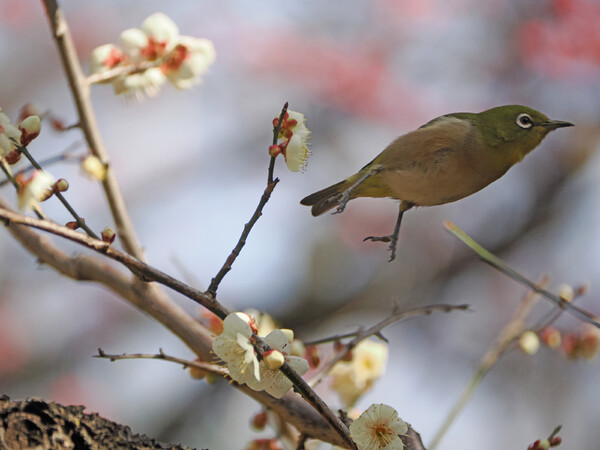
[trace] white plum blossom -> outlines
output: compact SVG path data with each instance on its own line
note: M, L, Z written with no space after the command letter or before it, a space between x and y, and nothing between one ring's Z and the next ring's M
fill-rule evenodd
M91 74L98 74L118 66L129 70L108 80L112 84L117 95L124 94L139 97L144 94L155 95L167 79L176 89L186 89L201 82L201 77L215 60L216 54L212 41L188 36L180 36L178 26L163 13L155 13L145 19L140 28L129 28L120 33L120 48L108 43L93 50L91 58Z
M216 53L212 41L188 36L181 36L178 41L177 45L169 55L165 59L165 61L161 67L169 81L178 89L186 89L201 82L201 77L215 61Z
M349 428L351 435L359 450L377 450L381 449L392 450L400 450L405 447L399 435L403 435L407 433L408 429L408 425L399 417L395 409L385 404L373 404L354 421Z
M230 313L223 322L223 332L215 338L212 345L214 353L225 362L233 380L241 384L248 384L260 381L259 363L253 346L249 339L252 336L253 330L251 326L252 320L246 313Z
M289 117L287 121L292 134L283 152L288 169L294 172L303 171L305 170L310 152L308 145L311 133L305 125L306 120L303 114L295 111L288 110Z
M123 52L113 44L105 44L94 49L91 54L90 59L90 71L92 74L103 73L115 67L124 61L125 57Z
M51 196L53 192L53 187L55 180L53 176L43 171L35 170L29 179L17 176L16 178L20 185L17 195L18 199L18 207L22 210L30 210L35 208L38 204Z
M163 13L157 12L146 18L143 22L141 28L148 38L149 41L156 43L164 46L165 53L173 49L179 36L179 30L176 24L167 16Z
M331 388L337 392L344 403L348 406L354 405L358 398L372 386L373 382L377 379L384 373L387 362L388 350L386 345L381 343L368 340L363 340L352 351L352 361L341 361L336 364L329 373L332 378Z
M21 132L14 124L13 125L7 115L3 113L0 107L0 157L3 157L7 155L16 148L16 144L11 140L14 139L19 143Z
M260 377L247 383L250 388L257 391L265 391L276 398L280 398L288 392L293 384L279 369L270 369L263 360L260 364ZM291 346L285 333L280 330L273 330L269 335L264 338L265 343L272 349L280 352L284 357L285 362L301 376L305 374L309 368L308 363L304 358L290 355L291 351Z
M124 76L120 76L113 80L113 87L116 94L125 94L139 99L146 95L152 97L158 94L160 88L166 79L160 68L151 68L139 73L135 73Z

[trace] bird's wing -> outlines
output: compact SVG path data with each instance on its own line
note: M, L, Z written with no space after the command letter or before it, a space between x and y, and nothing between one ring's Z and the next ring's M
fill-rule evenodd
M469 120L451 115L436 118L423 126L396 139L379 155L370 163L366 167L372 164L380 164L387 169L400 170L409 170L430 168L437 165L448 158L456 157L457 150L462 148L469 139L476 138L474 128Z

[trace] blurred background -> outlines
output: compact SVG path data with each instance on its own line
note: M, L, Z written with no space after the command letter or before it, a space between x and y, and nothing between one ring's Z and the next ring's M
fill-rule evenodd
M600 269L600 157L600 3L595 0L376 0L348 2L212 1L62 1L86 73L90 51L101 44L117 42L121 30L139 26L147 16L159 10L175 20L182 34L212 39L218 58L200 87L180 92L167 85L156 98L126 99L113 95L111 86L93 86L92 97L101 131L150 264L205 289L232 249L265 188L273 119L287 100L291 109L305 113L312 136L312 155L305 173L290 173L280 159L274 172L281 180L242 253L219 289L219 299L232 309L254 307L269 313L305 340L366 327L389 315L395 304L405 309L435 303L469 303L473 311L419 317L388 329L390 359L387 372L357 406L383 402L392 405L429 443L490 344L517 307L527 290L481 262L441 226L449 219L531 279L548 273L553 291L562 283L589 288L578 304L600 314L596 282ZM223 383L214 386L192 379L176 365L157 361L105 361L91 358L99 347L110 353L159 351L191 359L191 352L158 324L101 287L65 279L37 262L4 231L0 232L0 392L16 399L35 396L67 404L78 404L161 440L201 448L242 448L252 439L273 432L254 433L247 424L260 405ZM387 234L393 227L398 208L393 200L357 199L341 215L314 217L298 200L357 171L393 139L444 113L481 110L512 102L532 106L552 118L574 122L576 127L553 132L539 148L499 181L467 199L443 206L412 210L404 216L396 261L388 264L387 244L361 242L365 236ZM564 448L596 448L600 439L598 361L572 360L544 347L534 357L512 350L493 368L438 449L522 449L563 423ZM40 1L0 0L0 107L15 121L21 105L33 101L72 124L77 117ZM96 231L112 223L99 186L83 177L77 165L65 162L48 168L53 175L70 180L69 201ZM86 153L79 132L58 133L46 127L29 149L40 159L60 153L71 145ZM43 206L48 215L61 223L71 219L53 198ZM555 324L563 332L578 332L582 324L566 315ZM12 186L2 186L0 196L17 205ZM544 317L552 307L541 300L532 317ZM203 314L191 301L172 295L193 314ZM337 397L326 389L321 392L333 407L340 405ZM62 248L76 253L85 250L52 238Z

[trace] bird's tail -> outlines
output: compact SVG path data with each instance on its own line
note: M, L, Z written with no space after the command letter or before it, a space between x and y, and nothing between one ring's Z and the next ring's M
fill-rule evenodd
M346 189L350 187L352 183L347 179L312 194L306 197L300 201L301 204L307 206L312 206L311 212L313 216L318 216L338 205L338 203L340 196Z

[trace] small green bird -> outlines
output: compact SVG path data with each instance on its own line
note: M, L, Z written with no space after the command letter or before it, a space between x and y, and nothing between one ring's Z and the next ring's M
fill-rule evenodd
M312 215L317 216L337 206L335 213L341 213L349 200L360 197L390 197L400 201L398 218L393 233L384 237L368 236L365 240L390 242L391 262L395 257L398 235L403 214L414 206L432 206L456 201L477 192L499 178L542 142L549 132L558 128L572 126L570 122L551 120L540 112L528 107L517 105L508 105L493 108L479 113L453 113L436 118L417 129L397 138L369 163L358 172L342 181L308 196L301 200L302 205L312 206Z

